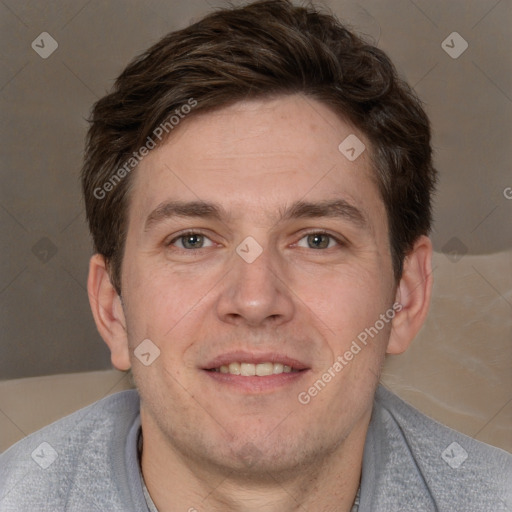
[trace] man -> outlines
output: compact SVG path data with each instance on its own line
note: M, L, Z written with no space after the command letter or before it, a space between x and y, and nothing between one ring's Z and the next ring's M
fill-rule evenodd
M83 187L88 219L96 250L90 264L88 291L95 321L118 369L132 370L137 389L104 399L24 439L1 456L0 510L141 511L412 511L494 511L511 509L512 457L505 452L475 441L427 418L378 384L385 355L405 352L426 318L431 292L431 197L437 176L431 161L429 122L412 90L400 80L385 54L359 38L329 16L279 0L218 11L186 29L168 35L126 68L111 93L95 104L87 143ZM38 449L53 460L44 470L32 460Z

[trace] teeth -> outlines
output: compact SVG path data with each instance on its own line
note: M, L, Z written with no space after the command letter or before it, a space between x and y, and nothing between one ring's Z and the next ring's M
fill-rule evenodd
M240 363L235 363L230 363L228 367L228 373L235 375L240 375L241 373L241 367Z
M228 365L223 365L215 369L215 371L225 374L239 375L244 376L264 376L275 375L285 373L297 372L299 370L292 369L290 366L279 363L266 362L257 364L233 362Z
M273 373L275 374L279 374L283 372L284 366L283 364L279 363L274 363L273 368Z
M243 376L252 376L256 375L256 367L254 364L246 363L241 363L240 366L240 374Z
M274 372L274 364L272 363L261 363L256 365L255 366L255 374L259 376L265 376L272 375Z

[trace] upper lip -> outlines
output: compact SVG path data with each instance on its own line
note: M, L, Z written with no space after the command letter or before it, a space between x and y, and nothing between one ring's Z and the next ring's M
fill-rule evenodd
M244 351L232 351L218 356L207 363L203 368L208 370L218 368L224 365L228 365L233 362L258 364L267 362L278 363L289 366L297 370L301 370L310 368L306 364L298 360L276 352L257 353Z

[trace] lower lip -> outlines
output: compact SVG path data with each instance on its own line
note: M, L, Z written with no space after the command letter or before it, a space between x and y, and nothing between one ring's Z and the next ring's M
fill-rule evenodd
M265 376L244 376L220 373L215 371L203 370L211 379L220 384L243 392L256 393L273 391L284 386L291 385L304 377L308 370L304 370L296 372L291 372Z

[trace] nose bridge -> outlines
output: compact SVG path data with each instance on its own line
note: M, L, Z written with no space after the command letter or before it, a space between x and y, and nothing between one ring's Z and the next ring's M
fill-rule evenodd
M239 322L244 320L252 325L256 325L264 322L268 319L286 321L293 315L293 304L291 296L284 283L283 276L278 275L282 267L278 254L270 249L261 247L255 240L248 237L237 248L231 262L232 268L226 277L227 281L219 299L218 310L219 316L225 321L235 321Z
M240 245L237 249L237 255L234 259L235 274L238 274L238 289L249 295L253 292L256 294L263 293L270 293L272 296L275 292L276 268L277 264L275 255L272 255L269 248L263 249L262 247L260 252L250 246L248 255L251 257L246 259L241 253L250 245L250 241L249 244L245 243Z

